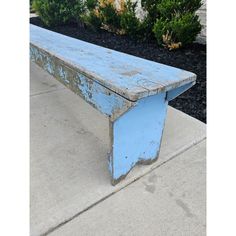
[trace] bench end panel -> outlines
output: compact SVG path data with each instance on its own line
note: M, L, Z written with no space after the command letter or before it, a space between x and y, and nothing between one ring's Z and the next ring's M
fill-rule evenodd
M149 164L155 161L159 154L162 136L166 115L168 102L166 99L166 93L156 95L147 97L139 100L136 106L135 106L112 123L110 128L112 145L111 148L111 152L109 160L109 167L112 177L112 184L115 184L125 177L134 166L138 164Z

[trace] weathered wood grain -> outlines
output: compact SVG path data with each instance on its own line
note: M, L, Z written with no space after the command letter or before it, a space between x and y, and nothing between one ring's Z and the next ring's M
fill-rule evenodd
M196 75L190 72L151 61L143 59L130 55L105 48L53 32L33 25L30 25L30 40L31 44L45 50L45 51L66 62L70 65L76 68L81 72L102 85L132 101L136 101L141 98L154 94L170 90L196 80Z

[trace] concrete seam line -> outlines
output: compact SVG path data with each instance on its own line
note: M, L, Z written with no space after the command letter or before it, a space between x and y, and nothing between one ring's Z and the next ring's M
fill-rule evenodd
M194 142L191 143L190 146L186 147L186 146L181 150L180 151L175 153L171 158L165 161L158 165L136 178L126 185L106 196L95 202L83 210L75 214L71 217L67 219L55 226L48 229L45 233L41 234L41 236L44 236L48 235L61 227L71 221L78 217L78 216L91 209L92 208L105 200L123 189L132 184L144 176L150 173L154 170L169 162L171 160L175 158L188 150L194 146L195 146L198 144L199 144L205 140L206 140L206 136L202 137L198 140Z
M58 91L64 90L67 88L58 88L60 89L51 90L37 93L29 95L31 96L29 97L33 97L46 94Z

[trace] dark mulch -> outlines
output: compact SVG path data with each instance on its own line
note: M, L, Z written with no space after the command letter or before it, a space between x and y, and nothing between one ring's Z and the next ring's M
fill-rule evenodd
M60 26L53 28L49 28L50 30L76 38L112 49L130 54L147 59L187 70L197 74L197 84L186 92L170 102L170 105L202 121L206 123L206 46L195 43L185 48L174 51L169 51L156 45L155 41L143 42L137 42L129 37L127 36L119 36L109 32L102 30L96 32L87 28L79 27L71 23L70 25ZM30 23L46 28L37 16L30 19Z

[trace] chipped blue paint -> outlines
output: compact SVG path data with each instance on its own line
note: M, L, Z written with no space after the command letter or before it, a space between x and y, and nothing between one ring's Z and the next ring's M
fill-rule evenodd
M43 49L56 57L61 59L67 62L86 74L99 83L132 101L136 101L140 98L172 89L178 87L195 80L197 75L183 70L158 63L122 53L82 41L41 28L31 24L30 29L30 43Z
M36 63L75 93L82 97L86 101L101 112L109 117L110 127L110 138L111 148L109 156L109 168L112 178L112 183L115 184L125 176L137 163L150 163L156 160L159 154L162 136L165 120L168 102L194 85L196 79L196 75L190 72L143 59L98 46L75 39L31 25L30 28L31 33L30 46L30 59Z
M44 53L35 47L32 47L31 45L30 50L30 56L31 60L37 63L38 62L40 62L43 69L47 71L49 73L53 75L53 74L55 70L55 67L54 69L52 59L48 54Z
M191 82L175 89L173 89L167 92L167 98L165 98L169 101L170 101L178 96L183 93L190 88L195 84L195 82Z
M147 97L139 100L136 106L135 106L116 120L113 124L112 128L113 136L113 141L112 152L110 158L109 169L110 169L113 181L115 182L127 174L134 165L140 162L151 162L157 158L159 152L164 125L168 102L166 99L166 93L162 93L157 95Z
M86 101L96 104L96 108L106 115L111 116L116 113L119 109L123 109L127 105L127 101L116 94L110 91L108 91L102 86L95 82L91 82L93 83L92 87L85 76L78 73L77 72L77 77L76 81L80 81L80 83L76 83L80 91L84 94Z
M103 86L87 77L81 73L67 66L59 60L54 59L48 54L38 48L31 45L30 50L30 54L31 60L35 62L55 77L74 92L82 97L89 103L97 109L104 114L108 116L112 119L114 119L131 107L134 103L129 101L115 93L107 89Z
M59 65L59 66L58 70L59 76L65 83L66 84L68 85L69 84L69 80L67 79L67 75L66 71L65 71L63 66Z

